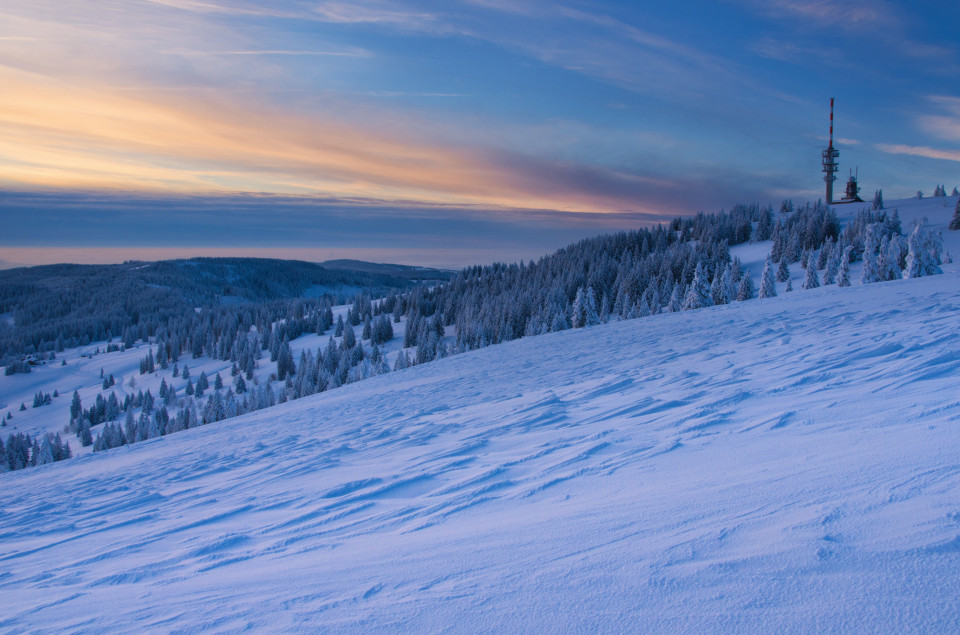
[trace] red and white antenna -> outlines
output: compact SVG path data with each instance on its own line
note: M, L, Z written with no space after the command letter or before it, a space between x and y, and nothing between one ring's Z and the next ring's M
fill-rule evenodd
M837 179L836 174L838 170L837 158L840 154L833 146L833 129L834 107L834 98L830 98L830 135L828 148L822 151L822 166L824 174L824 179L826 183L826 204L833 204L833 183Z
M834 98L830 98L830 120L829 143L829 147L833 148L833 139L834 117Z

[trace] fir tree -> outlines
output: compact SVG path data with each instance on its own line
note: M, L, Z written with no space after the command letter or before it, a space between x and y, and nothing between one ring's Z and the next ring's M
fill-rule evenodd
M678 312L682 310L681 293L682 295L681 284L676 284L673 288L670 298L665 308L666 312Z
M746 301L754 298L754 286L749 272L745 272L741 279L740 283L738 286L736 299L739 301Z
M884 209L882 189L876 190L872 205L872 210L880 210Z
M209 388L209 384L205 371L201 371L200 375L197 380L196 384L194 388L194 393L197 398L201 397L205 391Z
M596 302L593 288L589 286L578 288L573 307L573 311L572 320L574 328L581 328L599 323L599 316L597 312Z
M801 286L802 289L810 289L820 287L816 268L812 266L807 266L806 272L804 280Z
M879 233L879 223L872 223L866 229L866 235L864 244L863 261L863 266L861 274L861 284L867 284L877 282L879 279L877 271L877 252L879 248L878 231Z
M693 280L684 299L682 309L685 310L697 309L714 305L706 271L703 266L703 262L698 262L694 275Z
M958 198L955 209L948 228L951 230L960 230L960 198ZM956 187L954 191L956 192Z
M838 272L837 283L838 287L846 287L850 286L850 260L853 247L848 245L843 251Z
M761 278L761 284L759 292L759 298L763 299L777 296L775 280L773 269L772 261L768 258L765 263Z
M72 400L70 408L71 420L75 422L82 412L82 405L80 397L76 390L73 394Z
M354 331L353 327L349 327L344 329L343 338L341 342L341 350L347 350L353 348L357 343L356 337Z
M715 271L714 278L711 284L711 294L714 305L724 305L730 303L729 286L727 278L728 274L727 268L725 266L722 270L719 268ZM649 315L650 308L645 293L642 300L646 309L646 314L641 310L641 316Z

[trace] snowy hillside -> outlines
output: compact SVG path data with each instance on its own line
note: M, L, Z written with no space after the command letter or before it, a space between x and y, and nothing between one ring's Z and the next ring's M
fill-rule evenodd
M811 631L956 632L960 624L960 402L960 279L952 266L944 275L840 289L834 287L521 339L371 379L248 415L117 449L3 475L0 523L0 621L5 629L56 632L239 630L454 631Z

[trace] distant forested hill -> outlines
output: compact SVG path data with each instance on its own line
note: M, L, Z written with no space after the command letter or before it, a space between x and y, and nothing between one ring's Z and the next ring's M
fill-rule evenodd
M328 269L370 273L393 276L418 281L448 281L456 272L416 266L375 263L357 260L343 259L322 261L320 265Z
M388 266L376 264L372 270L361 270L360 266L330 268L302 261L247 258L197 258L154 262L127 262L116 265L87 265L57 264L0 271L0 356L0 360L16 355L54 350L60 347L121 336L128 327L142 327L152 334L155 325L164 324L199 307L208 308L249 305L308 298L324 298L327 302L342 303L360 293L374 297L413 286L418 279L402 266L394 274ZM433 272L434 279L444 272Z

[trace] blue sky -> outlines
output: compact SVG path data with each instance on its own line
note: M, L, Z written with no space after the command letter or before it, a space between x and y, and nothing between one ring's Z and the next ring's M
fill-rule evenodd
M767 0L668 3L474 0L441 2L245 0L132 0L0 2L0 173L0 260L61 259L56 250L71 247L218 249L308 249L343 254L393 255L405 261L456 266L492 260L536 257L579 237L749 201L813 200L823 195L818 153L826 140L829 97L836 97L841 176L858 165L863 190L883 189L887 200L960 184L960 10L955 3Z

